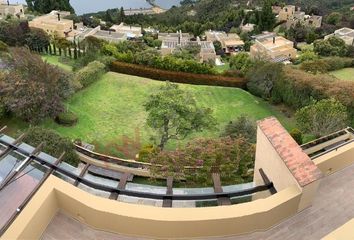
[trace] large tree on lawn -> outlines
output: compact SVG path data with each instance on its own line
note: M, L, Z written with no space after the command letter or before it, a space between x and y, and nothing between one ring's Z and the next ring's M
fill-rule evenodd
M167 142L172 139L179 140L185 139L189 135L195 132L201 132L206 129L210 129L216 126L216 121L212 114L212 109L206 108L198 107L195 98L188 92L180 89L178 85L167 82L163 87L161 87L159 92L150 96L145 104L145 108L148 114L147 121L147 125L157 131L159 142L158 147L163 150Z

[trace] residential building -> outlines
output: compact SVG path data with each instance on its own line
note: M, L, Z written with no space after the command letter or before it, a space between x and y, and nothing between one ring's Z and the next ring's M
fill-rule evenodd
M306 15L306 13L302 11L301 10L300 8L293 5L289 5L282 7L278 14L278 20L281 21L286 21L286 27L288 28L295 25L295 24L299 22L304 25L310 27L318 28L321 27L322 23L322 16L314 15ZM277 11L280 9L278 8L273 8L273 11Z
M111 30L105 31L107 30L101 30L101 26L99 26L95 28L87 28L85 27L81 29L74 31L73 37L72 37L68 39L74 41L81 41L87 37L90 36L96 37L96 38L104 40L111 43L117 43L128 39L128 37L126 33L116 32Z
M344 40L345 43L350 46L354 46L354 29L346 28L342 28L337 30L332 34L325 36L325 39L328 39L330 37L335 36L343 40Z
M210 61L215 62L216 60L216 54L213 42L209 41L201 41L198 37L197 41L191 41L190 38L189 34L183 34L183 33L179 31L178 33L174 34L164 34L159 33L159 39L162 40L161 50L161 54L164 56L170 54L172 54L176 49L185 47L189 45L199 45L200 47L199 60L202 62L206 62Z
M125 23L122 23L118 25L114 25L109 29L117 33L126 34L127 36L127 38L135 38L142 37L142 28L140 27L129 26L124 24Z
M45 240L78 239L224 239L270 239L274 240L291 239L353 239L354 231L354 207L353 203L354 191L353 185L354 179L354 129L347 128L300 146L295 141L276 118L270 117L257 122L257 138L253 181L245 184L222 186L218 174L211 175L214 186L201 188L182 188L174 187L173 179L168 177L166 186L156 186L131 182L136 174L150 175L149 164L115 158L99 154L76 146L82 162L78 168L63 162L63 155L57 159L41 151L41 146L31 146L22 142L22 137L15 139L0 132L0 238L5 239L41 239ZM205 206L213 202L215 207L202 207L206 200Z
M223 51L227 54L231 54L236 53L243 50L244 44L244 43L238 35L234 33L227 33L218 31L214 31L210 30L206 32L205 31L205 35L207 40L212 42L219 41L221 44Z
M8 15L13 16L18 18L22 18L25 16L24 13L24 6L21 4L10 4L10 1L8 0L0 0L0 19L3 18L7 17Z
M250 56L255 59L259 58L262 59L266 59L273 62L287 62L290 60L295 59L297 55L297 51L294 47L294 43L292 41L288 40L283 37L279 36L273 36L269 34L262 36L258 36L255 40L255 44L252 45L250 51Z
M60 37L68 37L70 33L74 30L74 24L73 20L66 19L63 17L70 15L70 12L56 11L52 11L52 12L46 15L41 16L34 18L31 22L30 20L29 25L30 27L39 28L43 30L49 34L52 35L56 34Z

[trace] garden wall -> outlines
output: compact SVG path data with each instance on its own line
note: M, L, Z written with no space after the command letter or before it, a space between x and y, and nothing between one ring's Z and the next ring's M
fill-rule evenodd
M155 79L153 80L169 81L177 83L182 83L198 85L222 86L227 87L246 88L247 80L244 78L229 77L220 75L214 75L196 74L190 73L169 71L146 67L141 65L132 64L120 62L117 61L112 63L111 67L111 71L148 78Z

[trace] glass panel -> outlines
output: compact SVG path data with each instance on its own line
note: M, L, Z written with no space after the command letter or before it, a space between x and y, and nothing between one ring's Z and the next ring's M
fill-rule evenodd
M12 173L10 172L14 172L19 165L26 159L26 157L19 153L15 151L13 151L8 154L0 158L0 183L8 176Z
M81 189L85 191L94 195L102 197L109 198L109 197L111 193L109 192L98 190L88 186L81 183L77 186Z
M143 198L133 197L123 195L119 195L118 200L119 201L129 203L145 205L151 206L162 207L163 201L161 200L147 199Z
M88 180L94 183L115 188L117 188L119 181L110 179L108 179L101 177L96 176L91 174L87 172L84 176L83 178Z
M34 190L39 183L43 177L47 168L35 162L31 162L24 170L15 175L13 179L0 191L0 204L1 208L0 215L0 228L3 228L10 219L15 216L16 212L23 210L19 209L24 202ZM4 160L3 158L2 164ZM13 156L10 157L13 158Z

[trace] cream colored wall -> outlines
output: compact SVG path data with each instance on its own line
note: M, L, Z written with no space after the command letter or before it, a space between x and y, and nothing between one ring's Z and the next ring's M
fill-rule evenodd
M353 240L354 238L354 230L353 232L354 226L354 219L351 220L342 226L326 236L321 240Z
M294 177L286 165L272 145L271 143L258 126L257 133L256 158L255 163L254 180L257 185L263 185L264 183L259 171L261 167L265 173L268 177L273 183L277 191L280 191L287 188L291 186L296 186L299 190L301 189L299 185Z
M39 191L33 198L4 235L2 239L38 239L42 234L53 214L57 211L57 207L74 218L97 229L119 234L150 237L155 239L164 238L182 238L189 239L195 237L237 235L267 229L292 215L296 214L298 207L301 193L297 187L290 187L268 198L238 205L202 208L162 208L124 203L92 195L54 176L50 176ZM45 208L37 208L42 205Z
M45 22L45 20L41 21L37 21L35 20L29 22L29 27L39 28L43 30L49 34L53 34L55 33L60 37L65 37L65 32L68 32L74 29L73 22L73 21L66 20L64 21L60 21L60 23L50 22Z
M326 175L328 175L341 170L342 169L351 165L354 163L354 142L353 142L339 148L324 155L314 159L314 162L322 172Z

